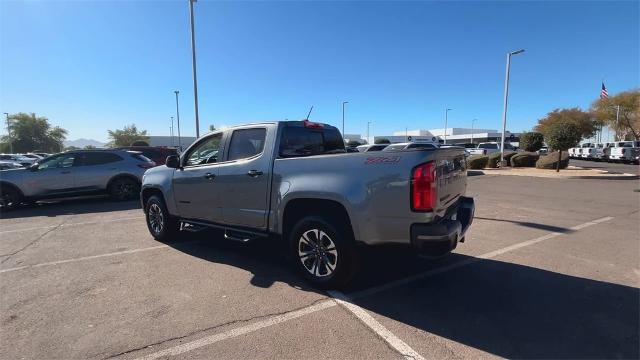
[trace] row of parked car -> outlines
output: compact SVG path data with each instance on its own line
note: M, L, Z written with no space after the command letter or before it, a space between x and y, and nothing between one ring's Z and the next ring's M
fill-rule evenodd
M594 143L584 143L578 147L569 149L569 154L571 158L578 159L600 161L614 162L633 163L638 164L640 160L640 141L620 141L616 142Z
M106 193L117 199L133 199L138 197L143 174L147 169L164 164L167 156L179 154L175 148L149 147L126 147L117 149L73 150L52 155L46 154L0 154L2 167L0 173L0 209L12 207L22 203L44 199Z

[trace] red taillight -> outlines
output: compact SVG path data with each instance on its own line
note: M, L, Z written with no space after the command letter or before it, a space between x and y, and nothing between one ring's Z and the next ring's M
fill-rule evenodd
M137 166L144 169L148 169L156 166L155 162L145 162L143 163L139 163Z
M320 123L318 123L312 122L308 120L304 120L303 122L305 127L308 128L319 129L324 128L324 125Z
M434 209L437 204L437 175L435 163L431 162L429 163L422 164L412 169L411 188L411 209L414 211L429 211Z

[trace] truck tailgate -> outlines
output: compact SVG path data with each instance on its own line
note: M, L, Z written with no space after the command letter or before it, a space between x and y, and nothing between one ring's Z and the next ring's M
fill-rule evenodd
M466 191L466 162L464 152L457 149L440 149L436 151L435 160L437 166L437 176L438 212L445 210L457 202L460 196L464 195Z

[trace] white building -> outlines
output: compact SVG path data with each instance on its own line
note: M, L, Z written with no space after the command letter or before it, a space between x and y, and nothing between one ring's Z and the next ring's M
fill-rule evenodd
M446 130L446 142L449 144L478 143L482 142L501 141L501 134L498 130L490 129L449 128L448 128ZM412 141L437 141L444 142L445 136L445 129L435 129L427 130L423 129L413 130L397 131L389 136L375 136L375 140L383 139L387 139L392 143L396 143ZM510 142L518 142L520 133L513 133L506 131L506 140Z

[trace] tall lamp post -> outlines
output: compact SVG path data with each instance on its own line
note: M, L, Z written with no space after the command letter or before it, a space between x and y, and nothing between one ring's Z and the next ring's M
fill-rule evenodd
M502 127L501 142L501 149L500 147L501 155L501 159L500 163L502 167L506 165L504 161L504 148L506 127L507 111L509 83L511 56L519 54L525 52L524 48L516 51L510 52L507 55L506 69L505 80L504 101L503 106Z
M345 105L349 103L348 101L343 101L342 104L342 134L344 137L345 125Z
M171 116L171 125L170 130L171 144L172 148L175 144L174 143L174 118L175 117Z
M371 121L368 121L367 124L367 143L370 143L370 133L369 133Z
M472 119L471 130L471 143L473 144L474 128L474 123L479 119Z
M178 139L178 148L182 151L181 135L180 131L180 127L179 108L179 103L178 96L179 92L180 91L176 90L173 92L175 93L176 105L176 117L177 121Z
M448 143L447 142L447 135L448 117L448 111L452 110L454 109L447 108L445 111L445 121L444 138L444 144Z
M5 112L7 127L8 138L10 147L10 153L13 153L13 142L11 137L10 126L9 113Z
M194 94L195 117L196 125L196 138L199 138L199 120L198 97L197 81L196 66L196 56L195 39L194 20L193 3L198 0L189 0L190 18L191 39L192 61L193 80Z

